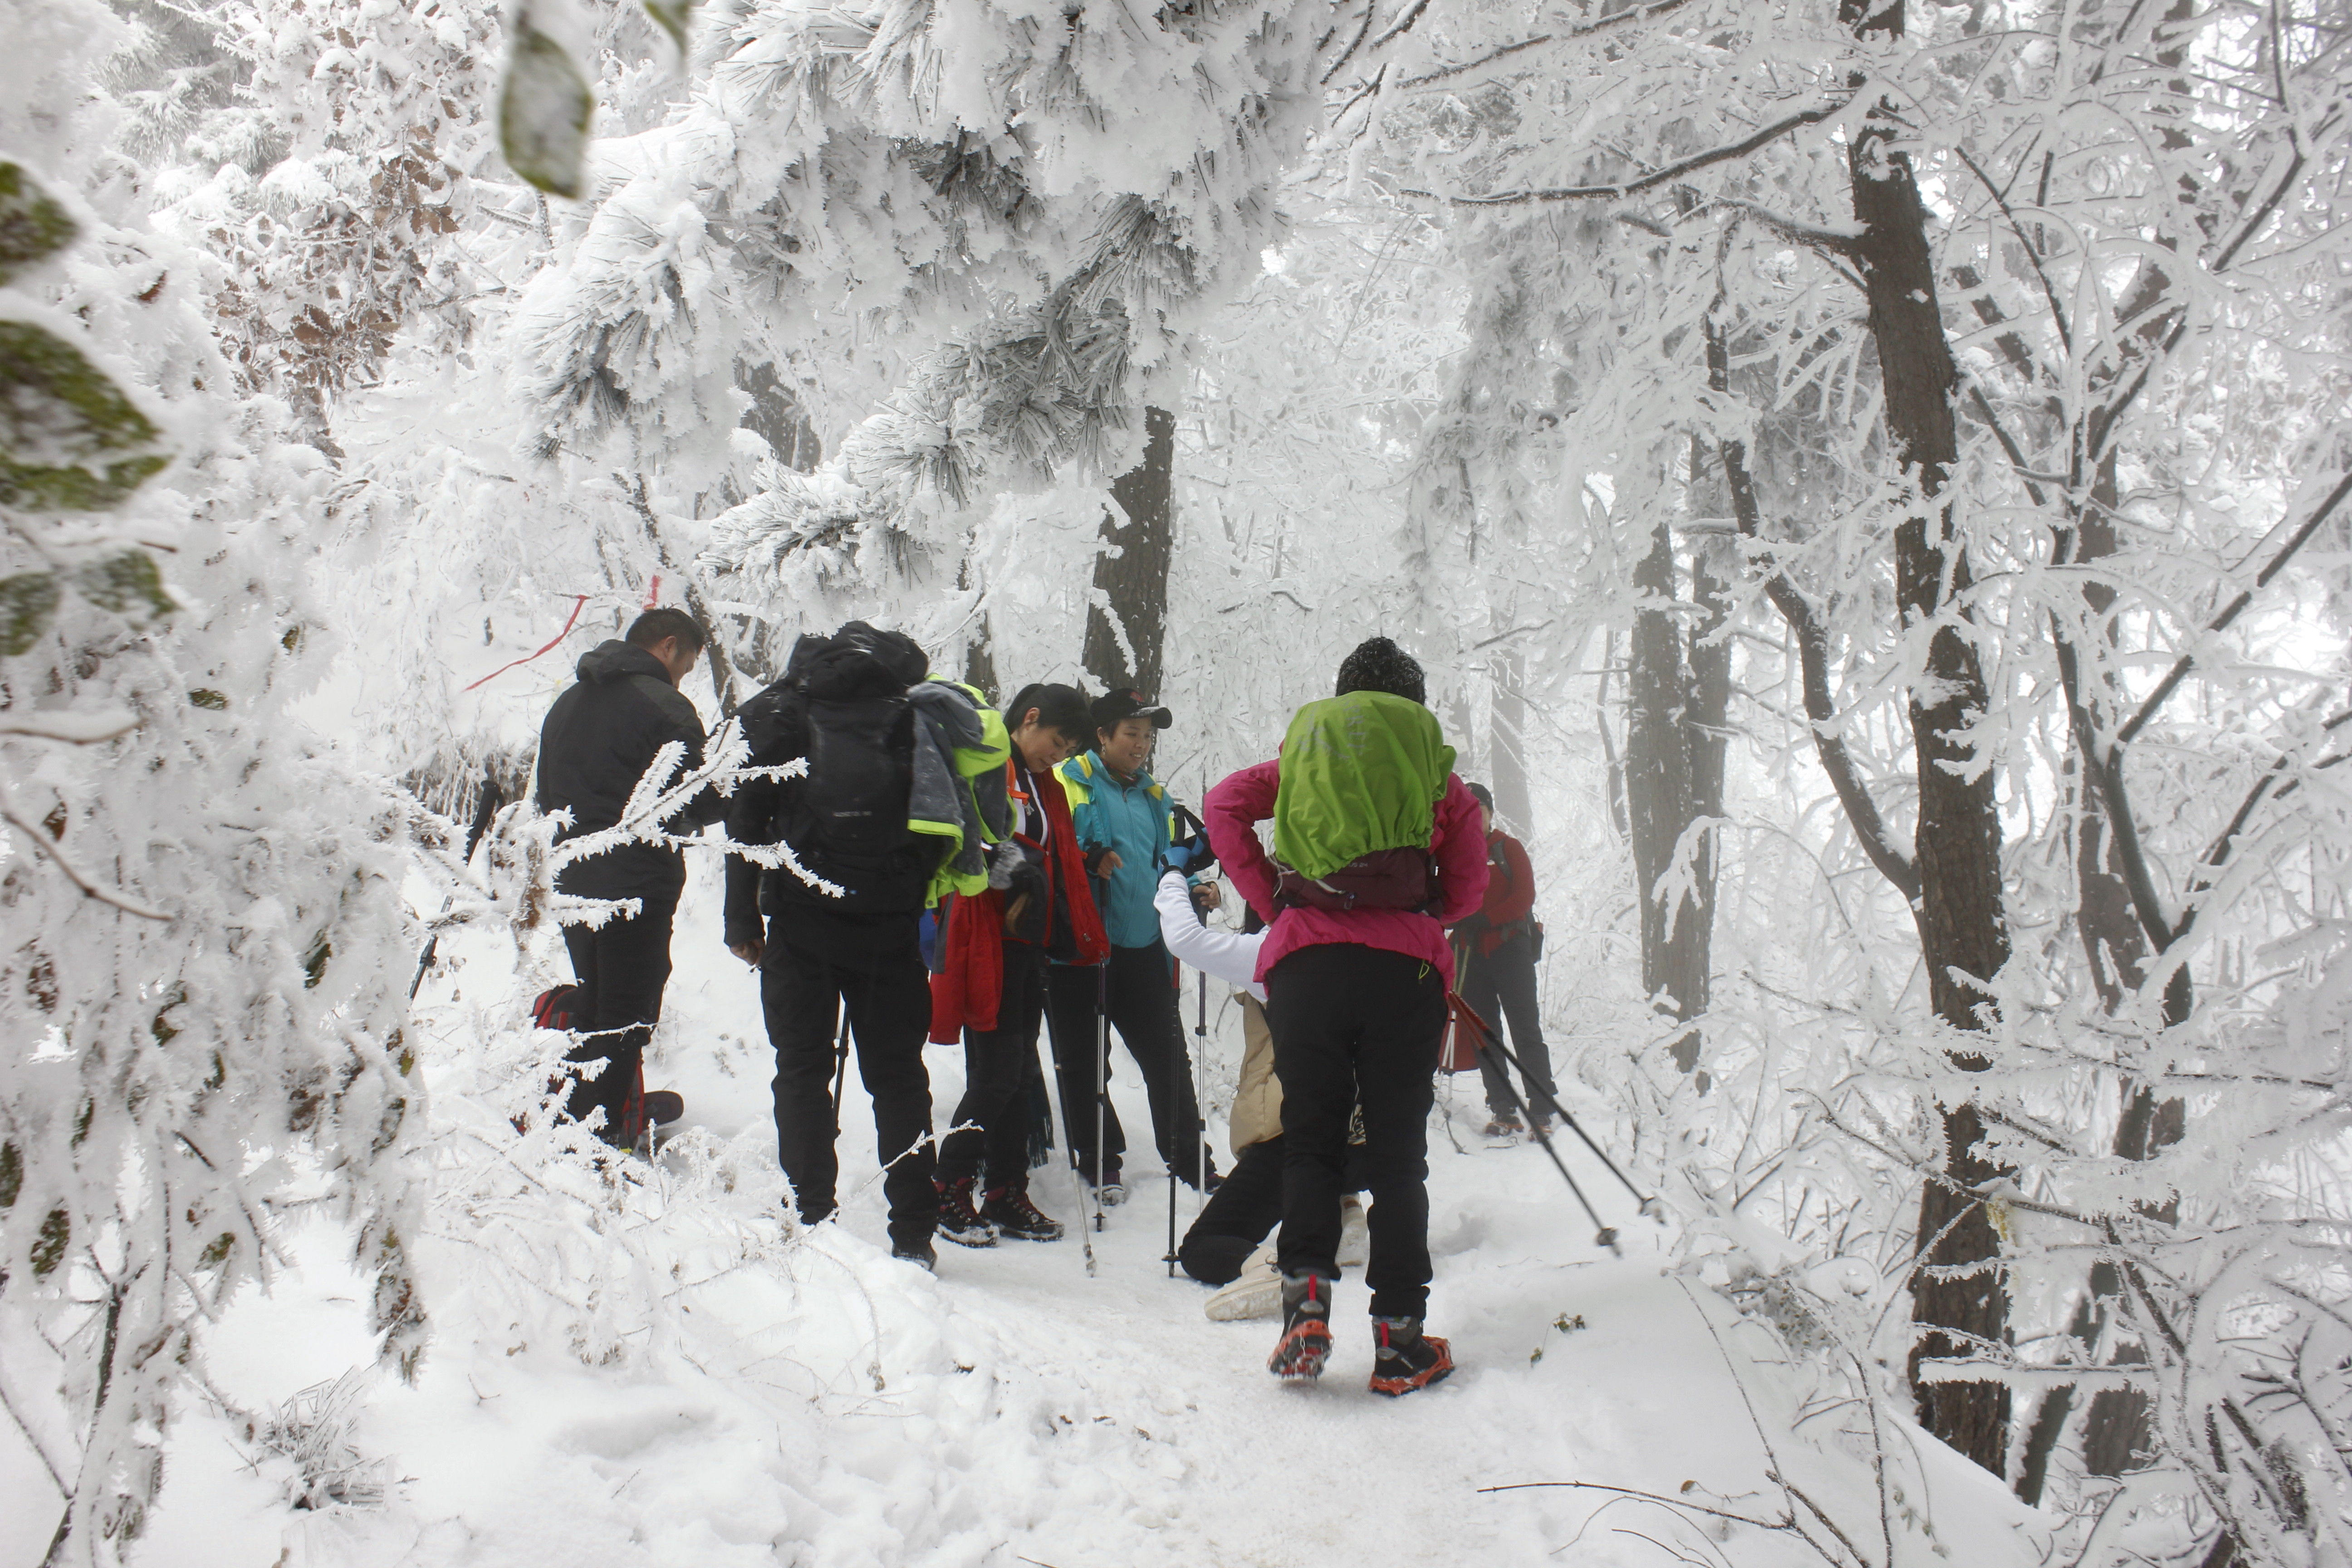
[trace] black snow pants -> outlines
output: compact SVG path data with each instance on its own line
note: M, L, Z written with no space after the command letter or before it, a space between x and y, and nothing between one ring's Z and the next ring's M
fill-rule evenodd
M1078 1168L1092 1181L1097 1171L1096 1111L1097 1082L1108 1083L1109 1052L1096 1013L1099 988L1105 1012L1141 1072L1153 1121L1156 1145L1166 1168L1197 1188L1203 1167L1214 1173L1213 1161L1208 1156L1169 955L1161 943L1144 948L1112 946L1107 967L1055 965L1050 977L1054 1055L1064 1121ZM1104 1180L1119 1181L1127 1143L1116 1110L1106 1098L1102 1107Z
M1044 950L1033 943L1004 942L1003 990L994 1030L964 1029L966 1085L940 1150L936 1176L943 1184L982 1175L982 1190L1027 1190L1030 1089L1041 1074L1035 1039L1045 1013L1047 960Z
M1549 1051L1542 1034L1532 937L1519 936L1501 942L1491 955L1470 952L1458 984L1462 998L1497 1031L1507 1035L1511 1051L1520 1059L1525 1100L1531 1114L1549 1114L1546 1106L1557 1096ZM1510 1109L1507 1064L1497 1050L1481 1055L1481 1073L1489 1111L1499 1116Z
M854 932L828 933L820 916L796 915L793 921L772 919L761 973L761 1004L777 1065L772 1085L780 1157L804 1223L814 1224L836 1208L838 1109L832 1102L838 1023L845 1011L862 1082L872 1103L891 1240L903 1247L929 1238L935 1221L930 1086L923 1052L931 1016L929 975L920 957L915 914L903 916L903 931L875 931L875 916L860 916Z
M1370 1198L1369 1283L1374 1316L1421 1318L1432 1269L1427 1240L1426 1131L1447 1012L1444 980L1434 964L1403 954L1353 943L1303 947L1281 958L1266 979L1276 1072L1282 1084L1286 1151L1279 1262L1285 1274L1339 1278L1336 1261L1349 1154L1348 1138L1351 1110L1360 1102L1366 1140L1361 1151Z
M1251 1256L1283 1218L1284 1173L1288 1148L1285 1136L1278 1134L1244 1148L1180 1243L1178 1260L1190 1278L1208 1285L1223 1285L1237 1278ZM1361 1193L1370 1183L1363 1146L1351 1145L1342 1193Z
M566 1054L567 1062L583 1065L602 1060L605 1065L593 1079L572 1075L562 1114L583 1121L598 1108L605 1111L601 1135L607 1143L622 1142L624 1105L641 1073L643 1052L660 1016L663 995L671 968L670 946L673 921L680 889L643 896L641 912L633 919L610 919L600 929L568 925L562 932L581 995L574 1027L583 1037Z

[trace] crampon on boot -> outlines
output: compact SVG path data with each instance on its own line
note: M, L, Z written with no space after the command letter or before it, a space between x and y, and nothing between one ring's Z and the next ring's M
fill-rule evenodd
M999 1188L989 1191L979 1215L1002 1236L1016 1239L1048 1241L1060 1239L1065 1233L1065 1226L1041 1212L1030 1199L1024 1189Z
M986 1247L997 1245L998 1234L996 1227L982 1216L974 1201L975 1178L966 1177L951 1182L934 1182L938 1193L937 1234L945 1239L967 1247Z
M1399 1397L1442 1380L1454 1369L1446 1340L1424 1334L1418 1318L1373 1318L1376 1357L1369 1386L1372 1393Z
M1330 1353L1332 1342L1328 1323L1330 1282L1312 1274L1285 1276L1282 1282L1283 1334L1268 1362L1269 1371L1286 1383L1309 1383L1319 1376Z

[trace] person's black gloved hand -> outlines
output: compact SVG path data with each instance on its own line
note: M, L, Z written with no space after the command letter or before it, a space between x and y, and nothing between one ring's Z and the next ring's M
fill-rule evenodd
M1187 808L1178 805L1174 809L1178 826L1182 836L1171 845L1162 858L1169 868L1185 872L1189 876L1197 876L1213 867L1217 860L1201 820Z
M1203 837L1171 845L1163 856L1165 868L1192 877L1215 865L1215 856Z

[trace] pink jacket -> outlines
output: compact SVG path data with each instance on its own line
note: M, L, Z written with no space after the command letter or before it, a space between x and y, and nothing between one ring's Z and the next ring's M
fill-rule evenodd
M1480 908L1487 881L1486 847L1479 805L1457 776L1449 775L1444 795L1437 803L1432 847L1438 865L1443 906L1438 917L1400 910L1328 910L1304 908L1275 909L1275 872L1254 825L1273 816L1279 782L1278 759L1237 771L1213 787L1203 800L1202 818L1212 845L1238 891L1269 925L1255 974L1261 983L1284 956L1302 947L1328 944L1359 944L1421 958L1437 967L1450 988L1454 980L1453 952L1443 928Z

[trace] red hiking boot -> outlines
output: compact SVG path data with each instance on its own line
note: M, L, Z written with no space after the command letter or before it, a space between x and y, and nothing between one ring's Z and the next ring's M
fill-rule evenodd
M1282 1337L1268 1362L1269 1371L1287 1384L1310 1382L1321 1375L1333 1344L1328 1325L1329 1282L1315 1275L1284 1276L1282 1290L1284 1325Z
M967 1176L953 1182L933 1181L939 1202L935 1234L955 1244L970 1247L990 1247L998 1245L998 1228L982 1215L975 1202L975 1178Z
M1446 1340L1423 1334L1419 1319L1376 1317L1373 1321L1376 1347L1375 1367L1369 1384L1371 1393L1398 1397L1441 1381L1455 1369Z

